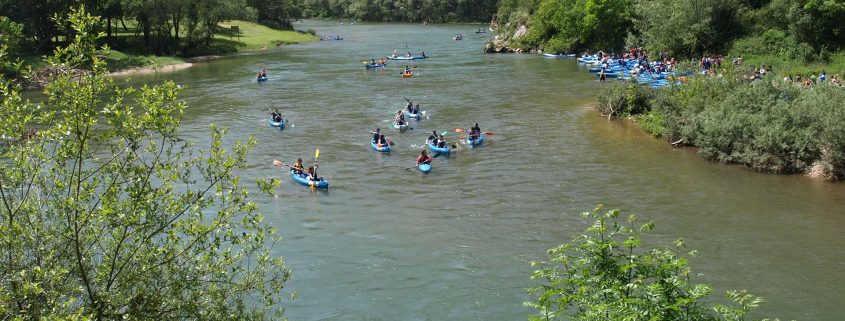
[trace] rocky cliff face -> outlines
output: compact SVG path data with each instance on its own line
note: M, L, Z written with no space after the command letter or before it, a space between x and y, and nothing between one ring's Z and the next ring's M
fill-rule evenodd
M524 36L528 33L528 27L525 25L521 25L512 32L504 31L500 31L504 28L498 28L495 23L491 23L491 29L498 33L493 39L485 43L484 52L487 53L519 53L527 51L524 48L514 45L515 41Z

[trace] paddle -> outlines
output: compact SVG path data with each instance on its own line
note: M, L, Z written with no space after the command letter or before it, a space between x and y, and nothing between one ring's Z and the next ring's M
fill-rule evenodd
M314 192L316 186L315 181L311 180L309 183L311 192ZM318 157L320 153L318 147L315 151L314 161L315 165L316 165ZM316 173L316 168L314 170ZM314 178L316 178L315 176Z
M461 133L465 132L467 130L461 129L460 128L455 130L456 132ZM482 133L489 136L493 136L494 134L495 133L491 132L487 131L489 132L487 132Z

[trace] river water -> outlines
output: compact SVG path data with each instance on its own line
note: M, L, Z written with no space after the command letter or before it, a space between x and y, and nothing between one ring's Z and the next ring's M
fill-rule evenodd
M200 65L175 73L133 77L136 84L168 78L186 86L183 96L190 105L182 131L202 146L212 122L229 128L231 140L255 136L259 143L243 176L248 182L260 177L280 176L284 181L272 197L256 196L268 222L278 228L284 240L274 249L295 272L287 287L299 297L285 306L291 320L523 320L533 311L521 305L530 298L523 289L532 286L530 260L543 259L545 250L565 241L588 224L578 214L601 204L657 222L657 229L645 238L666 246L679 237L701 254L692 262L702 281L714 285L717 294L729 289L744 289L767 299L758 316L805 320L840 320L845 313L845 186L797 176L770 175L701 160L692 149L674 149L624 121L607 122L593 108L600 84L573 60L545 59L534 54L485 55L480 52L487 34L475 35L478 25L346 24L308 22L296 28L313 28L323 35L341 35L345 40L308 43ZM495 134L481 147L434 159L432 172L424 175L411 168L429 132L449 130L447 139L456 140L455 130L476 123ZM312 193L270 164L276 158L291 164L298 156L311 161L318 147L321 175L331 181L331 191ZM416 73L410 80L399 77L405 64L391 62L385 70L365 70L361 61L386 55L396 49L417 53L421 48L431 59L413 62ZM420 103L429 115L404 134L388 129L392 115L405 104L403 96ZM370 129L381 127L396 143L393 154L383 155L369 149ZM268 106L278 106L294 125L282 131L267 126ZM270 81L259 84L253 80L260 64L267 66ZM464 41L451 40L456 33L464 33Z

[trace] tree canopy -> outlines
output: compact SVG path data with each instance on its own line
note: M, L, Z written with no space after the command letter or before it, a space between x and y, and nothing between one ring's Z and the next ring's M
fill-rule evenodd
M23 38L33 44L34 51L46 53L64 42L60 39L69 39L74 31L65 24L55 24L54 20L65 21L73 4L85 5L88 12L102 18L98 22L96 28L106 32L106 40L116 45L127 45L112 38L120 29L125 33L133 32L135 38L141 36L141 45L146 52L157 54L173 54L211 43L216 32L220 32L218 25L222 21L236 19L255 21L279 27L290 27L290 21L301 18L301 2L296 0L134 0L76 1L66 2L46 0L12 0L0 2L0 16L5 16L23 25Z
M305 0L304 7L306 15L316 17L345 18L367 21L416 22L489 22L497 10L498 0L493 0L362 0Z
M774 39L779 43L785 57L805 59L824 58L824 53L842 50L845 45L845 25L836 19L845 13L845 2L836 0L572 0L502 0L497 13L499 24L505 33L523 24L530 27L529 35L514 41L515 46L560 51L601 50L619 50L626 46L641 46L651 51L665 51L678 56L691 56L706 53L747 52L756 54L771 53L772 49L763 45L765 39Z
M44 91L45 102L32 103L23 99L19 88L4 80L0 84L0 138L0 257L0 314L4 319L89 320L145 319L168 320L192 318L205 320L280 319L283 308L281 288L291 275L280 257L271 254L270 247L277 241L274 230L266 225L236 174L255 141L236 142L231 150L223 147L224 129L210 127L211 144L202 149L181 138L178 131L186 105L178 97L179 87L171 82L139 89L119 87L105 76L105 63L97 56L98 20L82 12L69 11L69 26L75 35L69 46L57 49L49 64L66 67ZM263 191L269 191L278 181L258 181Z

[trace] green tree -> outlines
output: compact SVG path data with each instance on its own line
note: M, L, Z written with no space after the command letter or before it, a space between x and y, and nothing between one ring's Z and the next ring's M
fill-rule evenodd
M265 225L235 172L245 166L245 157L254 144L253 139L227 150L223 142L224 130L211 126L210 144L204 151L179 138L178 129L186 106L178 97L179 87L171 82L139 89L117 87L105 74L106 66L95 54L98 35L91 32L98 19L76 11L69 16L75 37L67 47L59 49L49 62L73 68L79 72L57 76L45 90L46 102L35 104L23 99L18 88L3 80L0 104L0 136L7 138L0 145L0 249L0 315L4 319L60 320L85 319L103 320L132 319L163 320L186 319L219 320L281 318L282 299L280 291L290 275L281 258L273 255L269 249L276 240L273 229ZM258 181L262 191L269 191L278 181Z
M12 60L16 58L23 39L23 26L3 16L0 16L0 75L5 75L15 77L19 74L20 68L16 62Z
M746 320L747 313L755 309L762 300L757 297L738 291L727 292L734 304L709 306L704 301L712 292L710 286L693 282L694 273L688 266L688 259L697 255L694 250L680 256L669 248L642 249L641 232L652 230L654 223L638 225L634 216L623 219L619 210L604 211L599 207L582 215L595 222L570 242L548 250L550 260L546 262L531 262L540 268L533 273L532 279L543 281L541 285L528 290L538 299L525 305L539 309L539 314L530 316L529 320L568 320L585 321L628 320L633 321L644 320L713 320ZM679 250L684 248L683 240L675 242Z
M744 7L735 0L655 0L653 1L636 1L635 5L636 21L636 31L641 37L644 46L651 51L666 51L679 56L689 57L706 53L720 53L730 41L742 35L738 14Z
M553 52L574 51L589 49L598 49L610 51L614 49L622 49L625 38L632 26L630 9L632 1L626 0L545 0L540 3L534 16L533 23L529 34L525 40L527 45L533 47L543 47L544 50Z

